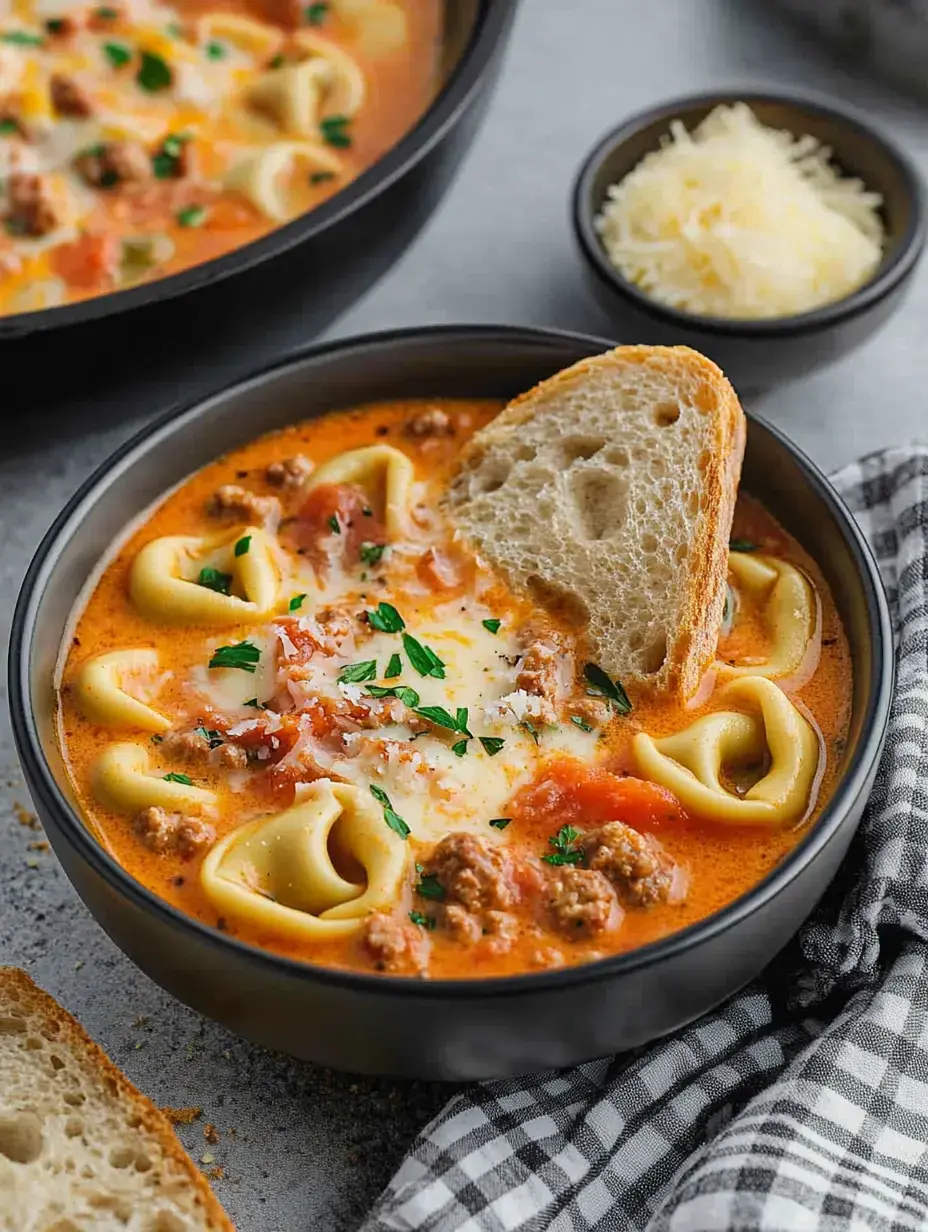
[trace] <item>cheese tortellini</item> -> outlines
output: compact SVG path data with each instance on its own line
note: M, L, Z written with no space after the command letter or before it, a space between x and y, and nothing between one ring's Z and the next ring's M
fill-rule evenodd
M161 807L170 811L189 812L210 811L216 804L217 798L214 792L196 785L173 780L151 772L148 752L143 746L129 741L109 745L94 765L92 777L93 796L105 807L122 814L134 815L150 807Z
M216 41L230 45L238 50L259 60L267 60L280 50L284 40L283 32L277 27L236 13L218 11L205 13L198 21L198 34L201 44L206 45Z
M268 70L248 89L247 102L252 108L275 121L281 130L288 135L309 139L318 137L320 121L328 117L353 118L363 105L366 91L364 77L354 60L338 47L324 39L306 32L298 32L293 41L305 58L296 63Z
M402 452L388 445L374 445L338 454L315 470L306 486L307 491L324 484L349 484L359 488L363 491L377 517L382 520L388 534L393 538L401 538L407 529L415 476L413 464Z
M78 703L85 716L93 722L109 727L133 727L154 733L163 732L171 726L171 721L127 691L126 684L132 677L150 677L158 670L160 657L157 650L140 648L114 651L95 656L84 663L76 679L75 692Z
M729 569L739 590L763 605L763 616L771 641L770 655L765 663L740 665L718 661L715 666L720 679L761 676L773 679L791 676L799 670L816 627L816 598L812 586L799 570L787 562L773 557L732 551L729 558Z
M639 771L645 777L675 793L686 810L697 817L737 824L761 824L780 826L801 820L808 813L819 764L819 737L776 684L761 676L736 679L719 691L720 701L747 705L747 711L723 710L705 715L680 732L657 740L642 731L635 738L633 748ZM720 778L727 769L769 763L766 772L741 795L727 789Z
M343 935L356 929L368 914L379 909L390 910L400 894L407 861L407 844L385 824L382 810L367 792L352 785L322 779L302 789L292 809L238 827L211 849L201 868L201 886L215 908L224 916L295 939L312 940Z
M408 37L408 23L406 14L400 6L390 0L332 0L332 6L339 16L351 26L360 47L368 55L374 58L391 54L403 46Z
M305 141L281 141L267 147L253 150L232 166L225 178L225 186L241 193L266 217L278 223L286 222L297 214L300 208L292 195L290 182L298 169L309 174L339 175L342 170L341 160L323 145Z
M162 623L200 625L234 625L271 615L278 598L281 580L276 558L276 546L273 538L260 528L249 527L232 534L226 533L216 536L170 536L156 539L141 549L131 565L130 594L136 609L148 619Z

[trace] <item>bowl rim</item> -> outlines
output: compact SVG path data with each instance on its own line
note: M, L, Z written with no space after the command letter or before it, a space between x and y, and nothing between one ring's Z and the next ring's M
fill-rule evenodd
M283 254L302 243L316 237L356 213L406 175L436 147L470 107L503 40L519 0L478 0L474 24L458 61L449 76L415 123L378 159L326 201L260 237L216 257L138 286L115 290L74 303L0 317L0 341L82 323L171 299L210 286Z
M571 218L576 241L585 260L600 282L653 318L687 333L699 331L708 335L746 339L783 338L825 330L868 310L911 273L926 243L926 201L924 184L916 166L899 144L856 109L837 104L821 94L748 88L705 92L673 98L633 114L603 135L583 160L574 181L571 196ZM911 204L910 220L896 251L888 261L884 258L871 278L846 296L808 311L775 318L730 318L689 312L660 303L628 280L611 264L594 226L595 213L592 202L592 183L608 155L654 122L686 119L686 112L716 105L737 102L777 103L826 118L858 134L888 155L899 171Z
M304 346L207 395L176 402L111 454L74 493L46 532L24 576L13 616L9 647L10 714L15 743L29 787L40 809L53 815L59 836L110 888L142 910L153 912L165 925L222 952L232 950L240 962L264 967L286 978L316 981L360 994L394 993L414 999L462 999L530 995L618 977L684 953L737 925L776 897L818 854L841 827L848 810L866 787L881 749L889 720L894 674L892 624L876 561L852 515L820 470L783 433L759 417L754 421L791 454L810 486L835 518L854 560L874 638L866 701L857 751L816 823L766 878L722 910L647 945L590 962L551 970L467 979L423 979L331 968L277 954L223 933L172 906L135 879L103 848L60 790L46 758L31 703L30 664L34 628L41 597L85 512L111 480L145 461L150 452L168 447L173 437L214 402L314 360L356 353L362 363L365 354L437 340L450 350L458 343L521 344L534 350L568 344L596 352L616 345L604 339L572 331L503 325L432 325L363 334Z

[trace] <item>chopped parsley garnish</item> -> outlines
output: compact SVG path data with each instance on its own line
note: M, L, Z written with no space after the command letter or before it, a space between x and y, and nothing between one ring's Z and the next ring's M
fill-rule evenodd
M411 708L418 707L420 699L419 694L413 689L407 686L389 686L391 687L369 685L367 691L369 695L376 698L395 697Z
M113 68L118 69L124 67L132 60L132 52L129 48L122 44L111 42L103 43L103 51Z
M586 732L592 732L595 728L580 716L578 715L570 715L570 722Z
M441 679L445 678L444 664L432 650L407 633L403 633L403 644L410 662L414 669L422 676L429 676Z
M244 641L238 644L218 647L209 661L209 668L235 668L254 674L261 655L260 649L249 641Z
M178 211L176 215L176 220L180 226L187 228L192 228L199 227L205 220L207 216L207 212L205 207L201 205L191 205Z
M234 548L234 556L237 558L247 554L249 551L252 539L252 535L246 535L237 541Z
M257 697L244 701L243 705L247 707L256 708L254 709L261 708Z
M316 186L328 182L335 178L335 173L331 171L317 171L309 174L309 185Z
M410 911L409 916L410 920L415 924L428 930L434 929L436 922L434 918L417 911Z
M539 733L536 727L528 720L524 720L519 724L531 737L537 746L539 742Z
M384 674L384 678L391 679L398 677L402 671L402 662L401 657L397 652L391 655Z
M365 565L373 566L379 563L385 551L385 545L363 542L360 547L359 552L360 559Z
M377 609L368 613L368 621L373 628L379 631L389 633L396 633L402 631L405 627L405 622L395 607L388 603L380 602Z
M300 609L306 597L306 593L304 592L295 596L289 601L288 610L292 612Z
M415 707L415 713L420 716L437 725L470 737L467 725L468 721L468 708L458 708L454 717L446 708L439 706Z
M231 585L233 578L232 574L225 573L211 567L202 567L197 581L199 585L226 596L230 595Z
M479 737L479 741L488 755L492 757L499 753L504 746L505 740L501 738L485 737Z
M494 818L489 821L489 825L494 828L501 830L504 830L510 823L512 819L510 818Z
M93 16L98 19L103 20L114 20L118 18L119 14L118 10L110 6L99 6L93 10Z
M358 683L371 680L377 675L376 660L368 660L345 666L337 678L337 683Z
M584 669L584 675L588 685L587 693L592 696L600 696L606 698L618 714L625 715L631 712L632 705L624 688L619 681L613 681L602 668L592 663L587 663Z
M185 774L172 772L163 776L165 781L178 783L187 786L193 786L193 783L190 777Z
M212 60L220 60L226 57L226 48L221 42L213 40L208 43L205 48L205 52L207 57Z
M384 819L389 828L405 840L411 832L408 825L395 811L386 792L377 785L370 784L370 792L383 807Z
M20 30L14 30L0 34L0 41L13 45L36 47L42 46L44 41L41 36Z
M151 736L151 742L155 744L159 744L163 742L163 736L157 734Z
M540 857L543 861L556 866L577 864L583 859L583 851L576 846L577 840L582 837L582 831L576 829L569 824L565 824L559 830L555 836L548 838L549 845L555 850Z
M190 134L185 133L167 135L163 141L160 148L152 157L152 168L154 176L159 179L175 178L179 176L181 167L180 162L183 145L191 139Z
M56 35L61 33L67 28L64 19L58 18L52 18L45 21L45 26L46 30L49 34Z
M323 141L333 147L342 149L349 148L352 144L352 138L347 128L350 123L350 118L343 115L334 115L322 118L318 128Z
M284 64L284 58L283 54L279 53L274 56L271 59L268 63L268 67L271 69L276 69L281 68Z
M462 757L466 754L468 745L468 739L466 738L455 743L451 746L451 750L457 757Z
M362 509L362 515L366 517L373 517L373 509L365 505Z
M731 539L729 545L730 551L741 552L752 552L757 550L757 545L751 541L746 539Z
M341 534L341 527L337 515L333 513L327 520L327 524L333 534Z
M140 66L136 75L136 81L141 88L149 92L157 92L169 87L173 81L173 74L167 62L158 54L147 50L142 50Z
M165 27L166 32L174 38L178 39L183 38L184 34L183 27L177 22L170 22Z
M445 890L435 874L421 874L419 882L415 884L414 891L421 897L436 901L443 901L446 897Z
M194 731L203 738L208 744L210 749L215 749L224 743L224 736L217 730L207 729L203 726L199 726Z
M493 634L497 633L501 625L501 620L497 618L490 618L482 620L483 627Z
M10 118L4 118L0 120L0 136L12 135L18 133L19 127L16 121Z
M319 26L324 22L329 10L329 4L325 2L319 2L308 5L304 10L304 17L307 24L314 26Z

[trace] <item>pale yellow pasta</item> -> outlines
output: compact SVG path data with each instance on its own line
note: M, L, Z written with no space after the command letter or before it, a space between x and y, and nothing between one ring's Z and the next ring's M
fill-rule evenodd
M217 11L203 15L198 22L198 32L201 43L215 41L226 42L240 50L261 60L270 59L279 51L283 43L283 33L278 27L237 14Z
M248 90L247 99L251 106L274 121L283 132L293 136L312 138L317 136L323 98L332 80L332 71L327 61L310 60L269 71L261 76Z
M404 45L408 37L408 23L406 15L402 8L389 0L332 0L333 7L352 28L357 44L365 54L373 58L392 54Z
M163 623L205 625L232 625L269 615L275 606L280 590L280 574L276 561L275 541L262 528L248 527L216 536L170 536L157 539L146 545L134 559L130 574L130 595L135 606L145 618ZM204 566L232 576L232 593L226 595L202 585L198 580ZM236 556L235 545L244 539L251 539L247 551Z
M816 600L812 586L800 571L787 562L773 557L733 551L729 558L729 569L738 590L764 605L764 619L771 642L771 650L767 662L740 665L717 660L716 669L720 678L762 676L772 679L787 677L796 673L801 666L816 627Z
M293 41L299 52L310 58L303 63L326 65L327 71L326 85L321 100L320 116L339 116L353 118L365 103L366 86L363 74L354 59L334 43L310 31L302 30L294 34Z
M338 454L315 470L306 486L307 491L322 484L349 484L363 491L377 517L381 519L391 539L401 537L407 530L415 476L413 464L402 452L386 445L373 445Z
M720 702L747 705L747 711L724 710L706 715L676 734L656 740L643 731L635 736L633 747L638 770L644 777L671 790L693 816L737 824L763 824L779 826L798 821L807 814L818 769L819 742L813 729L776 685L764 677L743 677L728 684L719 693ZM742 796L726 789L721 782L722 770L760 763L769 757L769 769Z
M171 726L170 720L128 692L125 686L128 677L154 674L159 669L159 654L157 650L137 648L118 650L95 656L84 663L75 681L75 692L78 703L85 716L91 721L107 727L133 727L155 733L163 732Z
M143 746L129 741L108 745L93 767L92 782L93 795L103 806L119 813L133 815L147 808L155 806L178 812L200 812L211 810L218 801L215 793L204 788L168 780L161 775L151 773L149 754Z
M303 206L291 199L288 182L296 166L302 166L307 173L320 172L339 175L343 170L341 160L323 145L309 142L278 142L264 149L254 150L233 165L225 178L225 187L238 191L269 219L281 224L296 216Z
M242 825L213 847L201 865L201 886L215 908L225 917L296 939L311 939L343 935L356 929L373 910L390 910L398 899L407 865L407 844L385 824L383 810L367 792L355 786L322 779L300 790L296 804L285 812ZM332 856L333 848L343 862L346 857L366 874L366 882L346 880L336 869Z

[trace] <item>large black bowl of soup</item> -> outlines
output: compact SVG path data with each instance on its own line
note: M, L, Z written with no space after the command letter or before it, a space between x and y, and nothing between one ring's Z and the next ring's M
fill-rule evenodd
M607 345L598 339L538 330L465 327L382 334L312 349L156 423L115 455L70 502L41 545L20 593L11 640L11 707L17 744L38 812L66 872L101 925L137 964L177 997L246 1036L316 1062L353 1070L461 1079L543 1070L642 1044L699 1016L753 978L799 928L835 872L863 809L885 732L893 677L889 617L874 563L849 513L817 469L772 428L752 420L730 554L730 600L713 671L728 691L703 690L688 708L626 691L583 658L573 629L511 590L452 531L439 498L460 448L513 395ZM699 747L736 694L747 701L730 722L756 750L724 768L709 815L671 765L671 739ZM787 753L799 759L789 806L763 804L770 747L788 729L802 732Z

